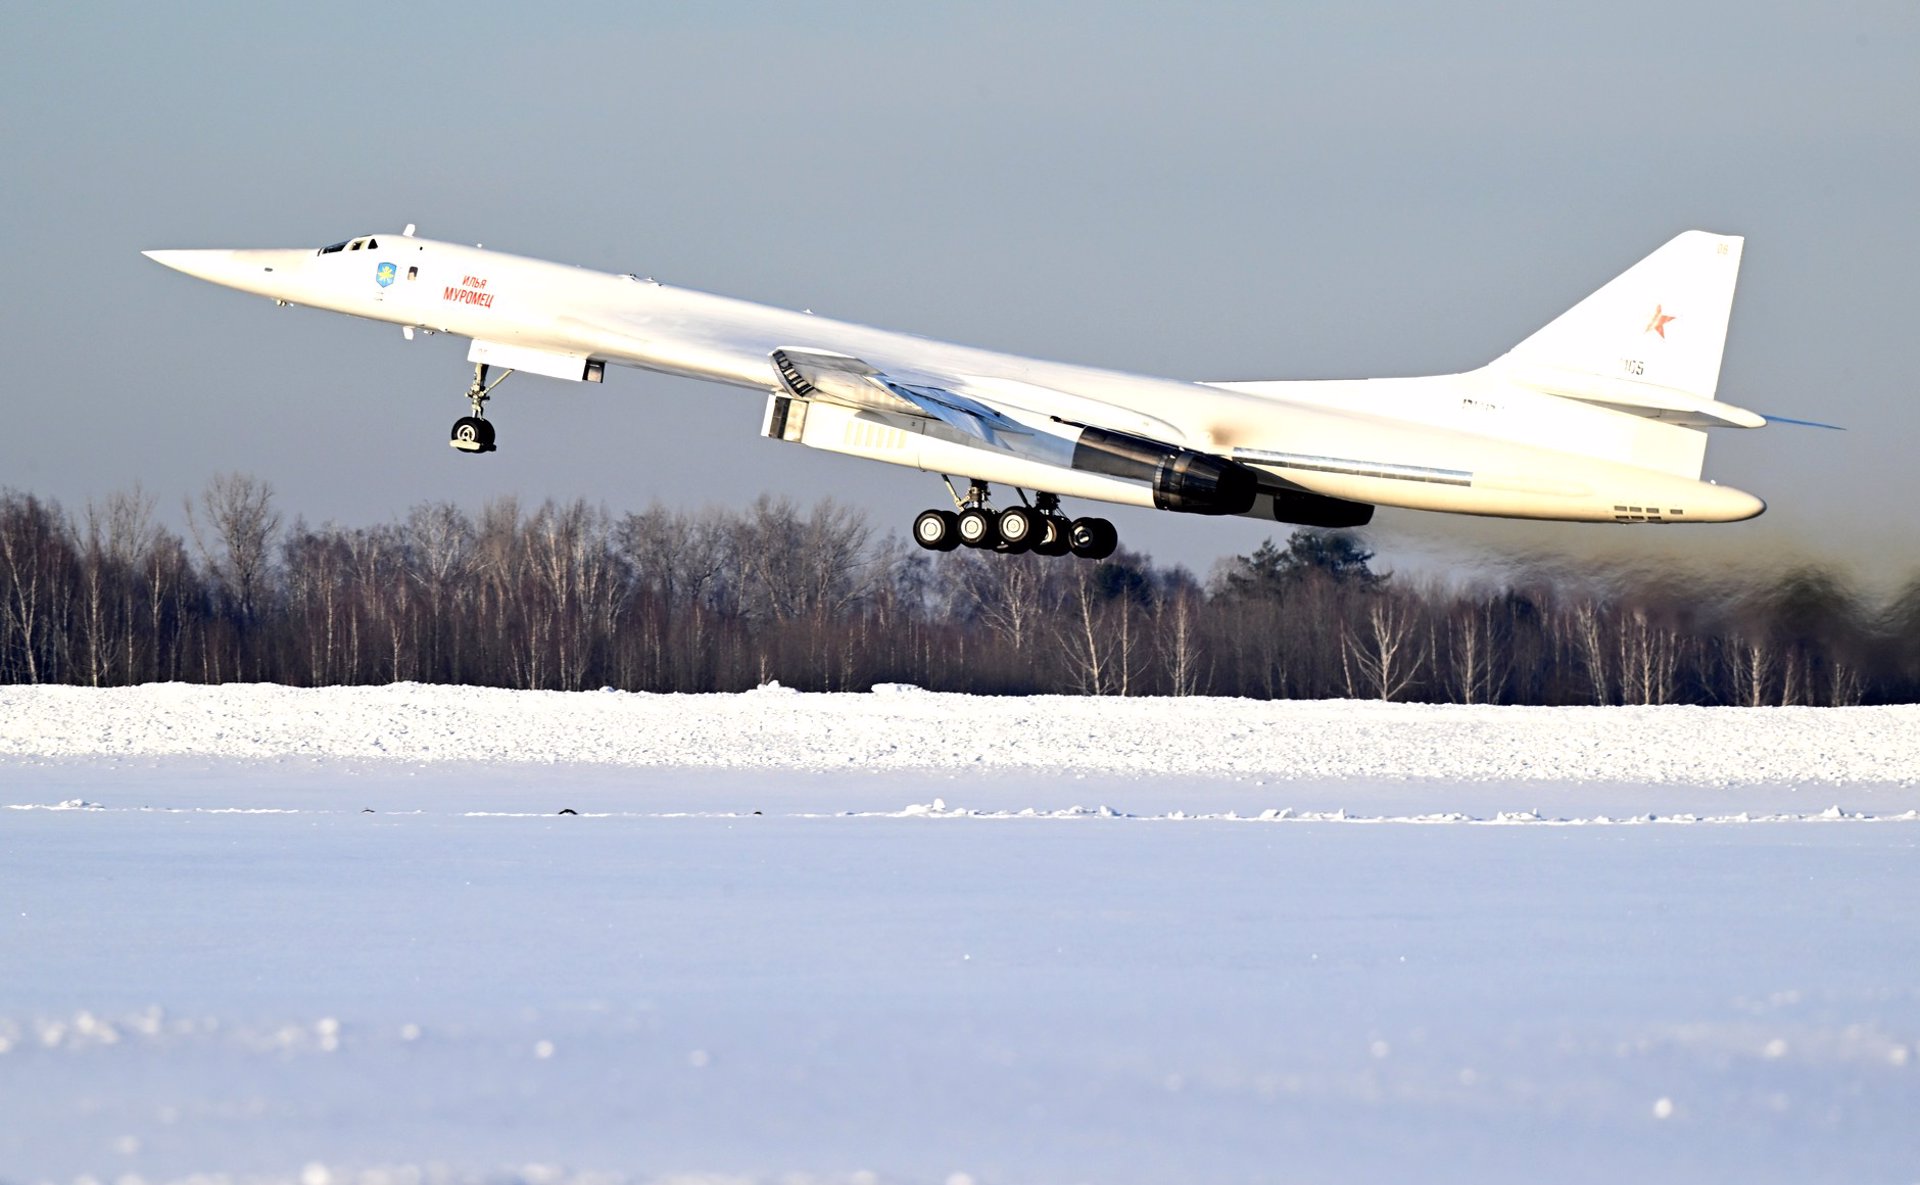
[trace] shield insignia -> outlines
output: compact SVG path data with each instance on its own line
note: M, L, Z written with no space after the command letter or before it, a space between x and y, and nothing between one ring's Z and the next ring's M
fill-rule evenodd
M397 272L396 265L389 262L382 262L377 265L376 276L376 281L383 288L391 285L395 281Z

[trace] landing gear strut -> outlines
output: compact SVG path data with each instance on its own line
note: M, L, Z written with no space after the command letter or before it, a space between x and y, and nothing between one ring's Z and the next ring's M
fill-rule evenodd
M475 379L467 393L473 413L456 421L451 432L450 446L463 452L480 453L496 451L494 426L485 418L485 405L495 387L513 374L512 370L503 371L489 383L488 378L489 365L485 363L475 363Z
M1088 517L1070 521L1060 513L1058 495L1039 492L1032 504L1009 507L996 513L989 506L990 492L986 483L974 479L964 497L957 493L948 479L948 489L957 510L930 509L917 516L913 525L913 538L923 549L946 552L962 546L1014 554L1028 551L1045 556L1075 555L1096 560L1109 557L1117 547L1117 533L1109 520Z

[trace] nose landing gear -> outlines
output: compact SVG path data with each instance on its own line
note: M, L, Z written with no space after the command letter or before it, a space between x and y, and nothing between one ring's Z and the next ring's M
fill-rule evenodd
M473 412L457 420L452 429L450 446L464 452L477 454L496 450L494 428L485 416L485 405L493 390L513 374L512 370L503 371L489 383L488 378L489 365L485 363L475 363L475 379L467 393Z
M496 450L494 429L490 422L475 416L466 416L456 420L452 430L450 444L452 448L471 453L481 453Z

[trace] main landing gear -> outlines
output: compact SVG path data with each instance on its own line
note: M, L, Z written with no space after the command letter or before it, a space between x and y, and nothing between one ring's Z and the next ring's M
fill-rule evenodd
M494 427L485 417L485 405L493 390L513 374L512 370L503 371L489 383L488 378L489 365L485 363L475 363L475 380L467 393L473 413L457 420L452 429L450 447L469 453L484 453L496 450Z
M946 552L962 546L1014 554L1028 551L1046 556L1074 555L1093 560L1108 558L1117 549L1117 533L1110 520L1088 517L1070 520L1059 513L1058 495L1040 493L1033 503L1010 507L996 512L990 509L988 484L973 480L964 499L947 484L958 511L931 509L919 514L913 524L913 538L924 549Z

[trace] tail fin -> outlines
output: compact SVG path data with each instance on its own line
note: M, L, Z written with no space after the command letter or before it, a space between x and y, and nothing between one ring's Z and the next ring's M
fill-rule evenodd
M1715 400L1744 239L1692 229L1679 235L1509 351L1489 367L1504 377L1547 393L1598 404L1671 423L1700 427L1723 425L1761 427L1762 417Z

